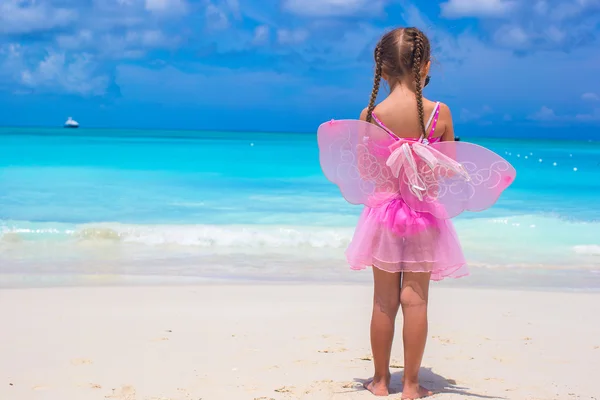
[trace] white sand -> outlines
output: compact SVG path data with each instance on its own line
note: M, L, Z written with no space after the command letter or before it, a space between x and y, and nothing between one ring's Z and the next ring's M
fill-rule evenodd
M77 288L0 290L0 400L52 399L57 400L117 399L121 400L302 399L357 399L373 397L360 389L360 381L371 376L372 364L362 359L369 355L368 327L370 316L371 288L367 286L212 286L189 287ZM422 375L424 385L441 392L435 399L600 399L600 385L595 378L600 369L600 295L557 293L498 291L433 287L430 308L430 333ZM397 390L401 372L402 346L399 331L393 353L396 359L393 386Z

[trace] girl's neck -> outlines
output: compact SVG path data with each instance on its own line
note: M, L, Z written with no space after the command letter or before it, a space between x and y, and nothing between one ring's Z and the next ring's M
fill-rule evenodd
M392 87L389 96L396 97L416 97L416 92L414 82L410 84L406 82L399 82Z

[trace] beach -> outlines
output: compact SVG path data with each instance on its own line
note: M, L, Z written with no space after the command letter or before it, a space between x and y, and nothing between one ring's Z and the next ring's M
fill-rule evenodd
M372 289L367 285L198 284L169 286L104 287L4 289L0 291L0 313L4 318L0 334L1 400L53 399L70 400L117 399L121 400L256 399L360 399L373 397L360 386L372 373L368 332ZM476 398L528 400L573 399L597 399L599 392L591 374L600 369L600 328L595 317L600 313L600 296L594 293L578 293L444 288L433 286L431 293L428 343L421 373L423 384L436 392L435 399L459 399ZM399 391L402 371L402 342L399 328L392 355L393 391Z

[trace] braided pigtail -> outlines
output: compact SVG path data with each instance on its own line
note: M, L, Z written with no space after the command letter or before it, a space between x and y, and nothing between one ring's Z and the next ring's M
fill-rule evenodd
M415 82L416 98L422 137L426 138L427 137L425 124L424 113L423 99L421 77L421 69L424 50L424 41L420 31L415 31L414 36L412 60L414 78Z
M381 47L379 43L375 49L375 59L376 63L375 72L374 83L370 100L367 112L366 122L372 122L372 114L374 110L377 97L379 90L382 72Z

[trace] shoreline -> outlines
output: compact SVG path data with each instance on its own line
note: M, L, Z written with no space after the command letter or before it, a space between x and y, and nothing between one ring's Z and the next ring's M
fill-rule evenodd
M94 287L0 290L0 312L4 316L0 339L0 374L3 380L0 390L1 399L121 400L262 399L367 399L373 397L361 389L361 382L372 375L368 331L373 290L368 285L192 285L153 287ZM473 397L516 400L593 399L598 390L587 372L600 369L600 326L592 319L583 316L600 314L600 294L526 292L498 290L435 288L430 297L430 328L421 377L424 385L440 393L433 399L455 400ZM400 390L402 355L401 333L398 329L392 355L392 390Z
M276 277L228 276L165 275L121 274L100 275L84 274L77 275L71 274L30 274L0 273L0 290L79 288L174 288L182 287L187 288L197 286L266 286L275 287L279 286L350 287L372 287L371 271L352 271L348 274L360 277L353 280L334 279L330 278L325 280ZM478 270L471 270L471 275L457 279L448 279L438 282L431 282L431 290L459 290L494 291L547 293L577 293L600 294L600 273L591 274L598 277L598 287L575 287L555 285L525 284L517 285L508 281L503 284L493 283L489 276L480 276ZM514 280L521 280L523 276L515 275ZM503 271L498 274L505 275L510 272ZM574 270L566 270L567 275ZM532 274L539 272L534 270Z

